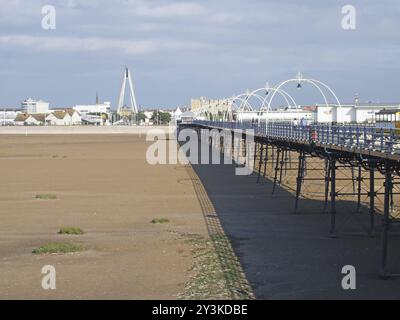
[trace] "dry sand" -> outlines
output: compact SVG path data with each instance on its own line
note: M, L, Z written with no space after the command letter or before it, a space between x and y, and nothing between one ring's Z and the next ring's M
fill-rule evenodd
M207 237L207 231L202 212L191 181L183 165L147 165L145 154L148 144L137 135L47 135L25 136L2 135L0 142L1 183L0 188L0 299L7 299L76 299L80 298L97 299L176 299L183 289L190 276L188 272L193 263L190 243L183 241L182 234L194 234ZM34 255L31 250L52 241L67 241L82 244L85 248L84 252L62 255ZM43 290L41 286L41 267L49 264L55 266L57 273L57 290ZM63 226L81 227L86 233L80 236L57 235L58 229ZM41 200L34 197L41 193L51 193L57 195L57 200ZM165 218L171 221L165 224L153 224L149 222L154 218Z

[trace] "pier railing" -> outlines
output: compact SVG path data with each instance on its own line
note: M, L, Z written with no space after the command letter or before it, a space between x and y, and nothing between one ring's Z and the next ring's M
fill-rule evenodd
M369 125L339 125L323 124L299 125L291 123L267 122L269 123L237 122L207 121L200 120L195 120L194 124L202 125L213 128L236 130L253 130L256 136L289 140L295 142L301 142L316 143L328 145L332 145L354 149L376 151L384 153L396 154L400 154L400 131L391 129L382 129Z

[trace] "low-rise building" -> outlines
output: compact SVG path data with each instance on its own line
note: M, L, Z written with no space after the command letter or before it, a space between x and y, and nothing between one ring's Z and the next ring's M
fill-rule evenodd
M266 111L244 111L236 112L234 116L236 120L241 121L264 121L289 122L296 120L300 120L303 119L309 122L314 122L316 117L315 111L311 110L296 109L278 109Z
M49 103L41 100L36 100L29 98L23 101L22 100L21 107L22 111L30 114L41 113L48 113L49 111Z
M201 97L197 99L191 99L190 106L190 110L193 111L197 111L197 110L202 108L205 105L210 105L217 104L222 100L214 99L210 99L205 97Z
M93 114L91 115L98 114L110 114L111 112L111 103L109 102L106 102L97 104L89 105L77 105L72 108L77 111L83 116L87 114Z
M15 124L14 121L17 116L21 111L10 108L5 108L1 109L0 107L0 125L13 125Z
M278 121L289 121L303 119L310 121L308 122L327 123L357 123L362 124L375 122L375 114L380 111L385 110L400 110L400 103L370 103L348 104L349 103L340 105L330 104L331 105L322 104L314 106L306 106L298 108L276 109L265 111L259 111L255 110L249 111L237 111L233 113L236 120L243 121L259 120Z
M196 118L196 114L194 112L190 111L185 111L187 112L182 113L180 117L180 122L184 124L192 123Z
M78 111L77 111L73 109L67 109L63 110L55 110L50 113L46 118L46 123L50 125L79 125L82 123L82 119Z
M172 121L176 122L175 123L181 119L181 116L183 113L180 108L179 105L173 113L172 116Z
M77 111L78 111L81 117L83 124L98 125L109 125L111 117L111 102L105 102L103 103L98 103L91 105L77 105L72 108Z
M25 125L26 123L24 122L28 119L30 115L26 113L23 112L18 114L17 115L14 120L14 124L17 125L22 126L20 125Z
M46 114L44 113L37 113L33 114L29 114L25 121L25 125L43 125L45 124Z
M375 114L382 110L387 110L400 109L400 103L360 103L354 104L342 104L341 106L335 105L317 105L317 112L316 121L320 123L329 123L333 122L342 123L373 123L375 120Z

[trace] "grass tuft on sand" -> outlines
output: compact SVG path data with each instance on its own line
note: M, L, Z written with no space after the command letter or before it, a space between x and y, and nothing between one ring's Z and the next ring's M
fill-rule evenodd
M83 246L78 244L53 242L55 243L49 243L42 246L33 250L32 253L37 254L50 254L63 253L67 253L78 252L83 250Z
M151 220L151 223L156 224L168 223L169 221L169 219L163 218L153 218L155 219Z
M80 235L84 234L84 232L81 228L77 227L61 227L59 231L58 230L58 234L75 235Z
M44 193L42 194L37 194L35 197L36 199L51 200L57 199L57 196L55 194L49 193Z
M190 245L192 249L192 256L194 260L192 267L188 270L191 274L189 280L185 285L184 291L178 295L179 298L185 300L243 300L254 299L251 289L248 285L244 275L241 274L237 259L232 250L229 240L225 234L214 234L209 238L200 235L192 234L184 234L183 237L186 243Z

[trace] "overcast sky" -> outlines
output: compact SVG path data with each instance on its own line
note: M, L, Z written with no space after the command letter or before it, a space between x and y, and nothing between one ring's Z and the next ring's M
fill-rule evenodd
M97 90L101 100L111 101L114 108L119 94L124 65L132 70L138 103L143 107L171 107L188 104L191 97L205 96L213 98L227 97L264 86L267 81L271 86L294 76L301 70L306 77L322 80L332 87L343 102L351 101L356 92L362 101L400 101L399 71L400 67L400 0L351 0L347 1L329 0L214 0L192 1L168 0L0 0L0 106L19 107L20 101L28 97L40 98L50 102L52 108L94 102ZM357 30L345 31L342 27L342 5L351 4L357 9ZM56 9L56 30L44 30L41 25L43 15L41 11L44 4L52 4ZM322 100L316 92L309 89L299 92L289 86L286 90L294 92L300 103L314 104Z

